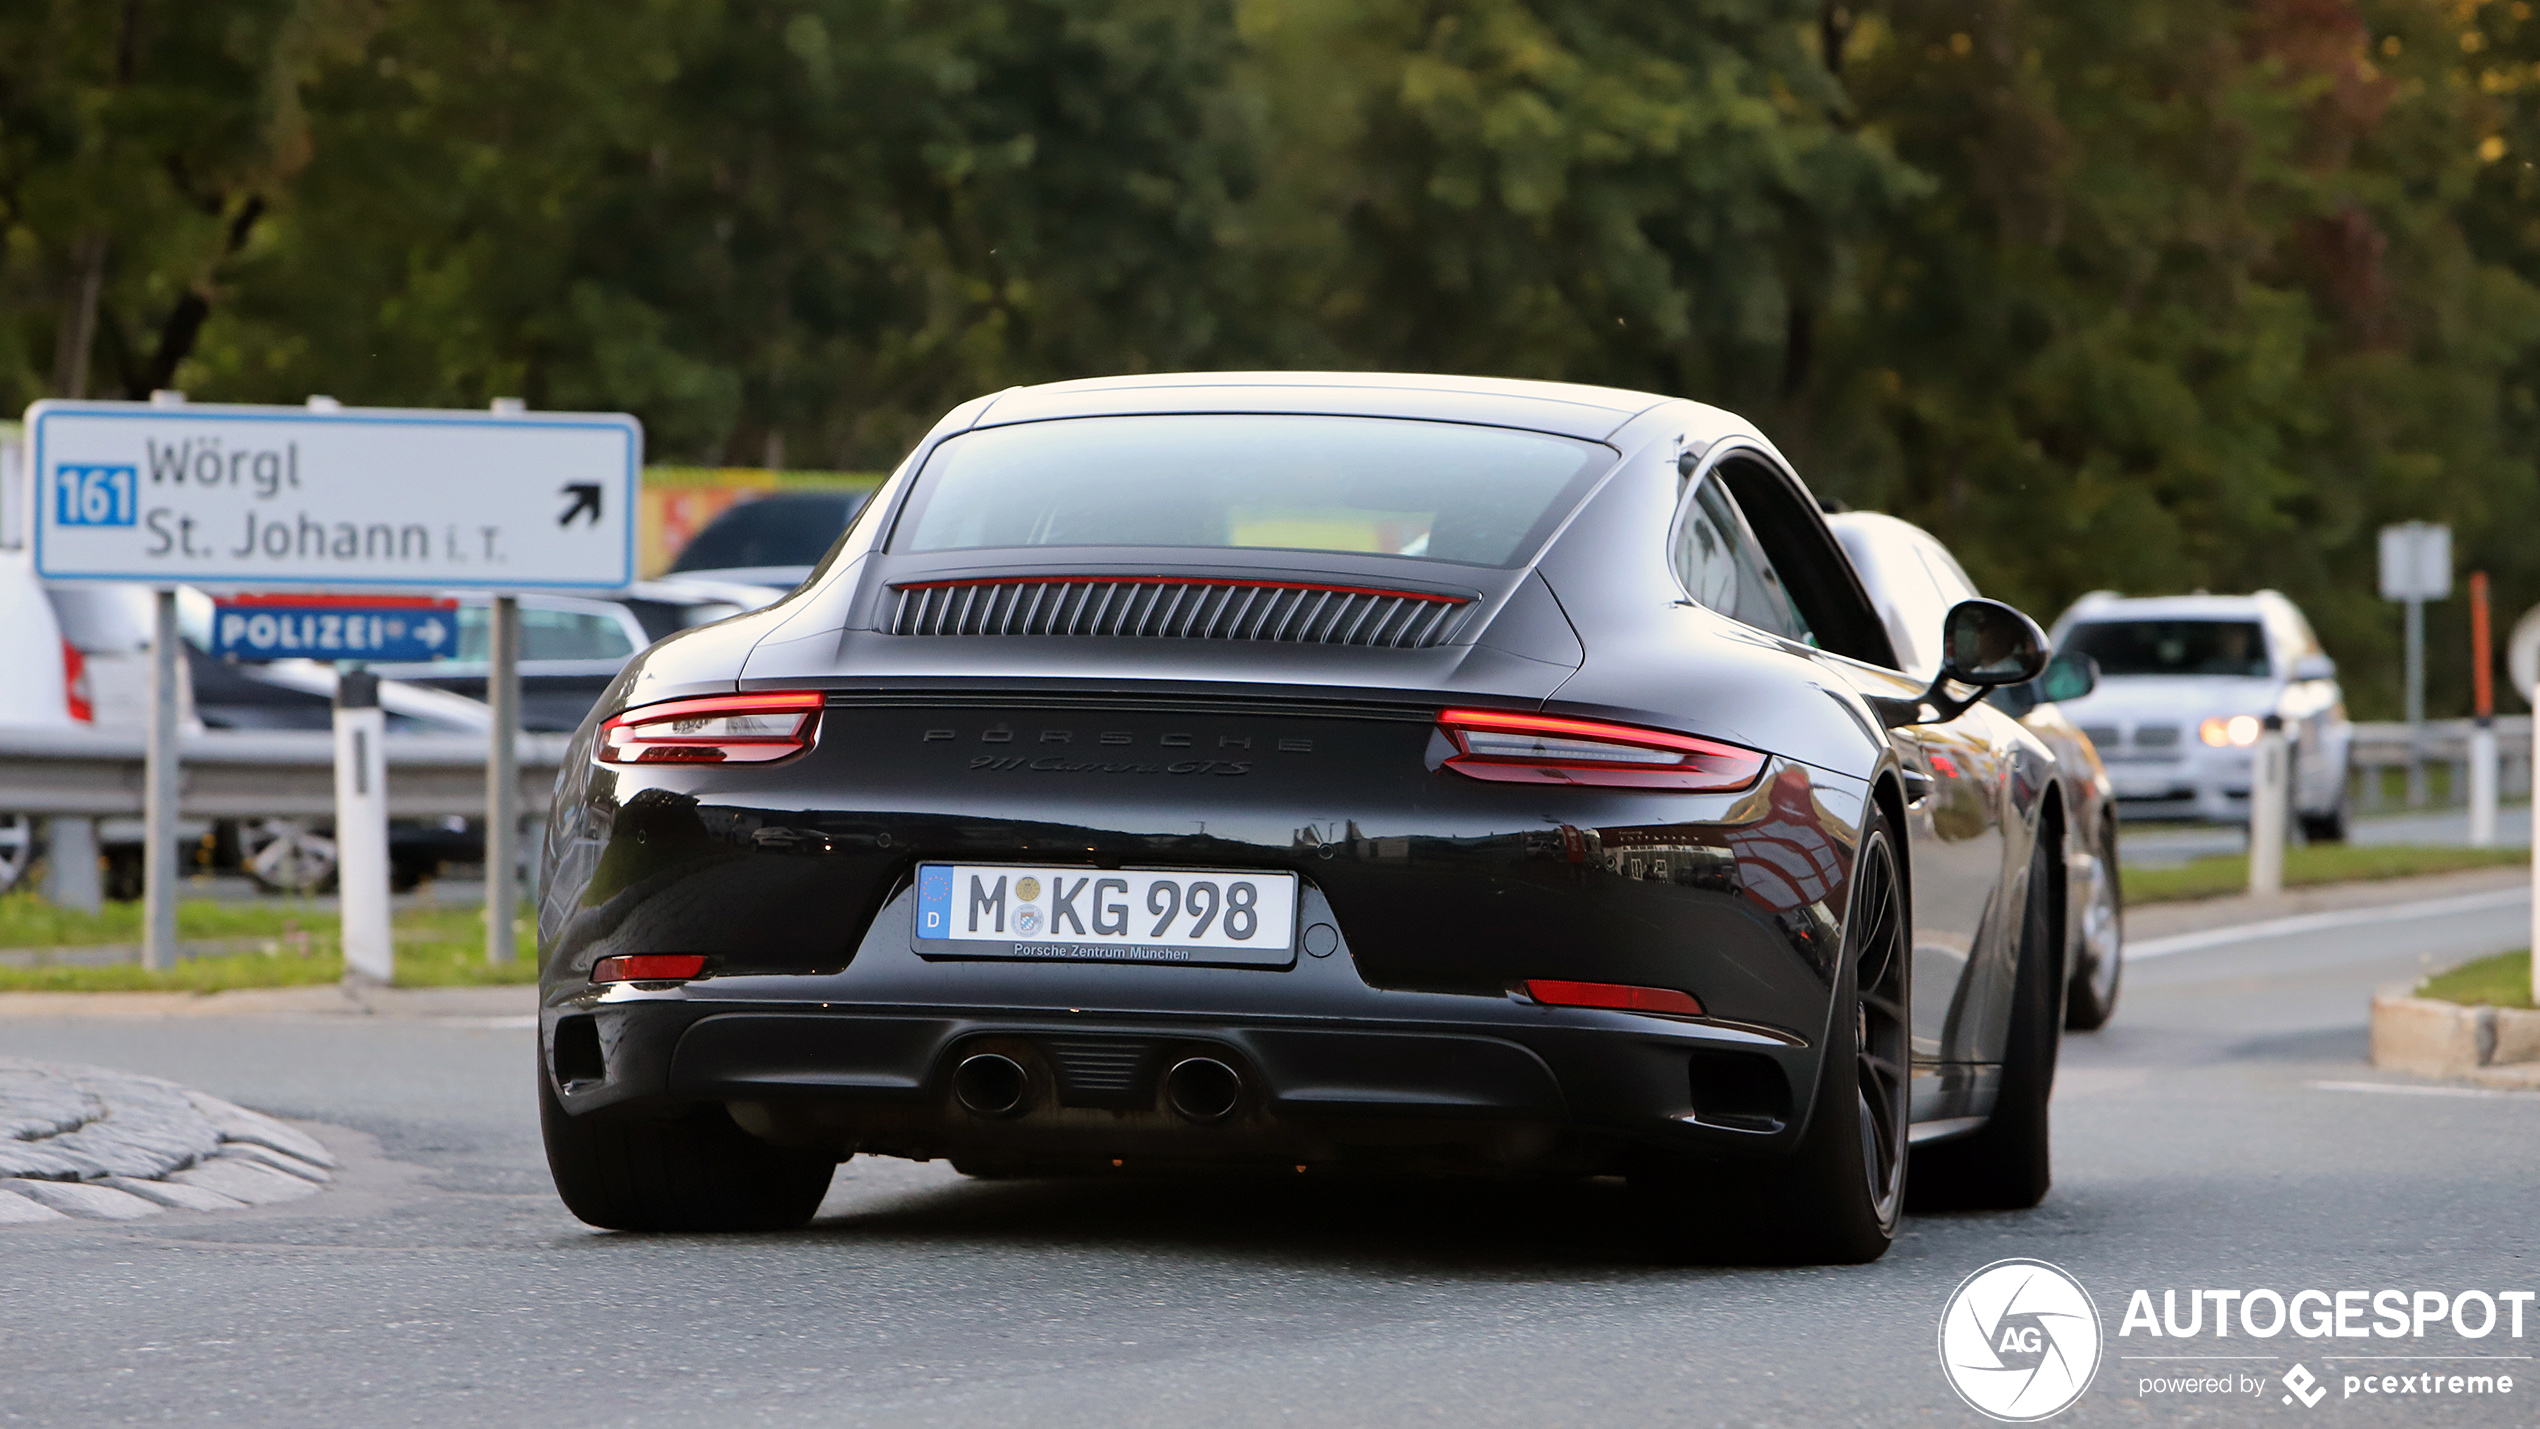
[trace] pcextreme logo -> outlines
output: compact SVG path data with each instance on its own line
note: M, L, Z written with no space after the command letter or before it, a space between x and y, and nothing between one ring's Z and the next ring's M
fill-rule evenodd
M1937 1345L1944 1374L1963 1401L1982 1414L2006 1422L2031 1422L2048 1419L2074 1404L2089 1387L2102 1358L2102 1331L2095 1305L2078 1281L2058 1267L2039 1260L2013 1258L1986 1265L1962 1281L1943 1308Z

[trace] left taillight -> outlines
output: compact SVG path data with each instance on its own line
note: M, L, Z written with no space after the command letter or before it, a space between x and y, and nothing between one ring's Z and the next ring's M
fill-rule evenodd
M626 710L602 724L596 758L612 764L712 763L719 764L773 762L807 750L814 740L823 696L817 691L759 693L672 700Z
M65 677L66 701L69 717L75 722L94 723L94 707L93 684L86 669L84 654L75 646L64 640L62 647Z
M1444 766L1469 777L1499 782L1584 785L1678 792L1731 792L1752 785L1763 769L1766 756L1756 751L1688 735L1604 722L1500 711L1448 710L1441 713L1437 724L1457 750Z
M595 984L633 981L686 981L702 976L707 959L702 955L680 955L641 954L612 956L598 960L592 970L591 979Z

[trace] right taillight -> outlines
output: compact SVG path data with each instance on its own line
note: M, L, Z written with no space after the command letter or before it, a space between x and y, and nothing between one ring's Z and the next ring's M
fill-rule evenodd
M1441 712L1437 725L1458 750L1444 766L1470 777L1500 782L1605 786L1679 792L1728 792L1750 786L1762 771L1766 757L1759 752L1698 737L1596 721L1498 711L1452 710Z
M810 748L824 697L817 691L794 691L672 700L626 710L602 724L596 758L612 764L712 763L717 764L772 762Z
M1536 979L1525 982L1526 992L1536 1001L1546 1005L1621 1010L1665 1015L1700 1016L1705 1014L1699 1000L1684 991L1669 988L1559 980Z
M65 640L62 645L68 714L74 722L94 723L94 705L93 686L85 665L84 654L77 648Z

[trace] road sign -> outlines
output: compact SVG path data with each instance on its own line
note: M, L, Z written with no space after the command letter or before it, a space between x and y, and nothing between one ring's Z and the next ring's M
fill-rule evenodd
M457 646L456 600L388 597L248 596L215 602L212 654L244 661L266 661L295 658L396 662L425 660L452 655Z
M609 589L634 580L636 497L642 453L641 425L625 415L46 401L29 408L38 574L49 581L104 580L235 588L422 589Z
M2381 598L2391 601L2448 599L2452 582L2451 533L2449 527L2420 521L2382 527L2379 533L2379 578Z

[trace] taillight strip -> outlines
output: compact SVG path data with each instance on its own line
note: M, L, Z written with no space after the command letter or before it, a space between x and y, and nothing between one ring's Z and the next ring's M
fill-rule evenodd
M602 723L594 757L609 764L697 764L766 763L791 757L811 747L825 695L817 691L775 691L666 700L625 710ZM790 727L774 730L711 729L712 724L750 716L791 718Z
M1760 751L1669 731L1558 716L1492 710L1452 709L1440 712L1438 725L1457 751L1443 766L1465 776L1492 782L1579 785L1671 792L1736 792L1756 782L1768 760ZM1472 734L1531 735L1572 745L1569 749L1529 754L1474 749ZM1580 744L1611 746L1615 757L1603 760ZM1652 760L1649 752L1673 753L1674 760Z

